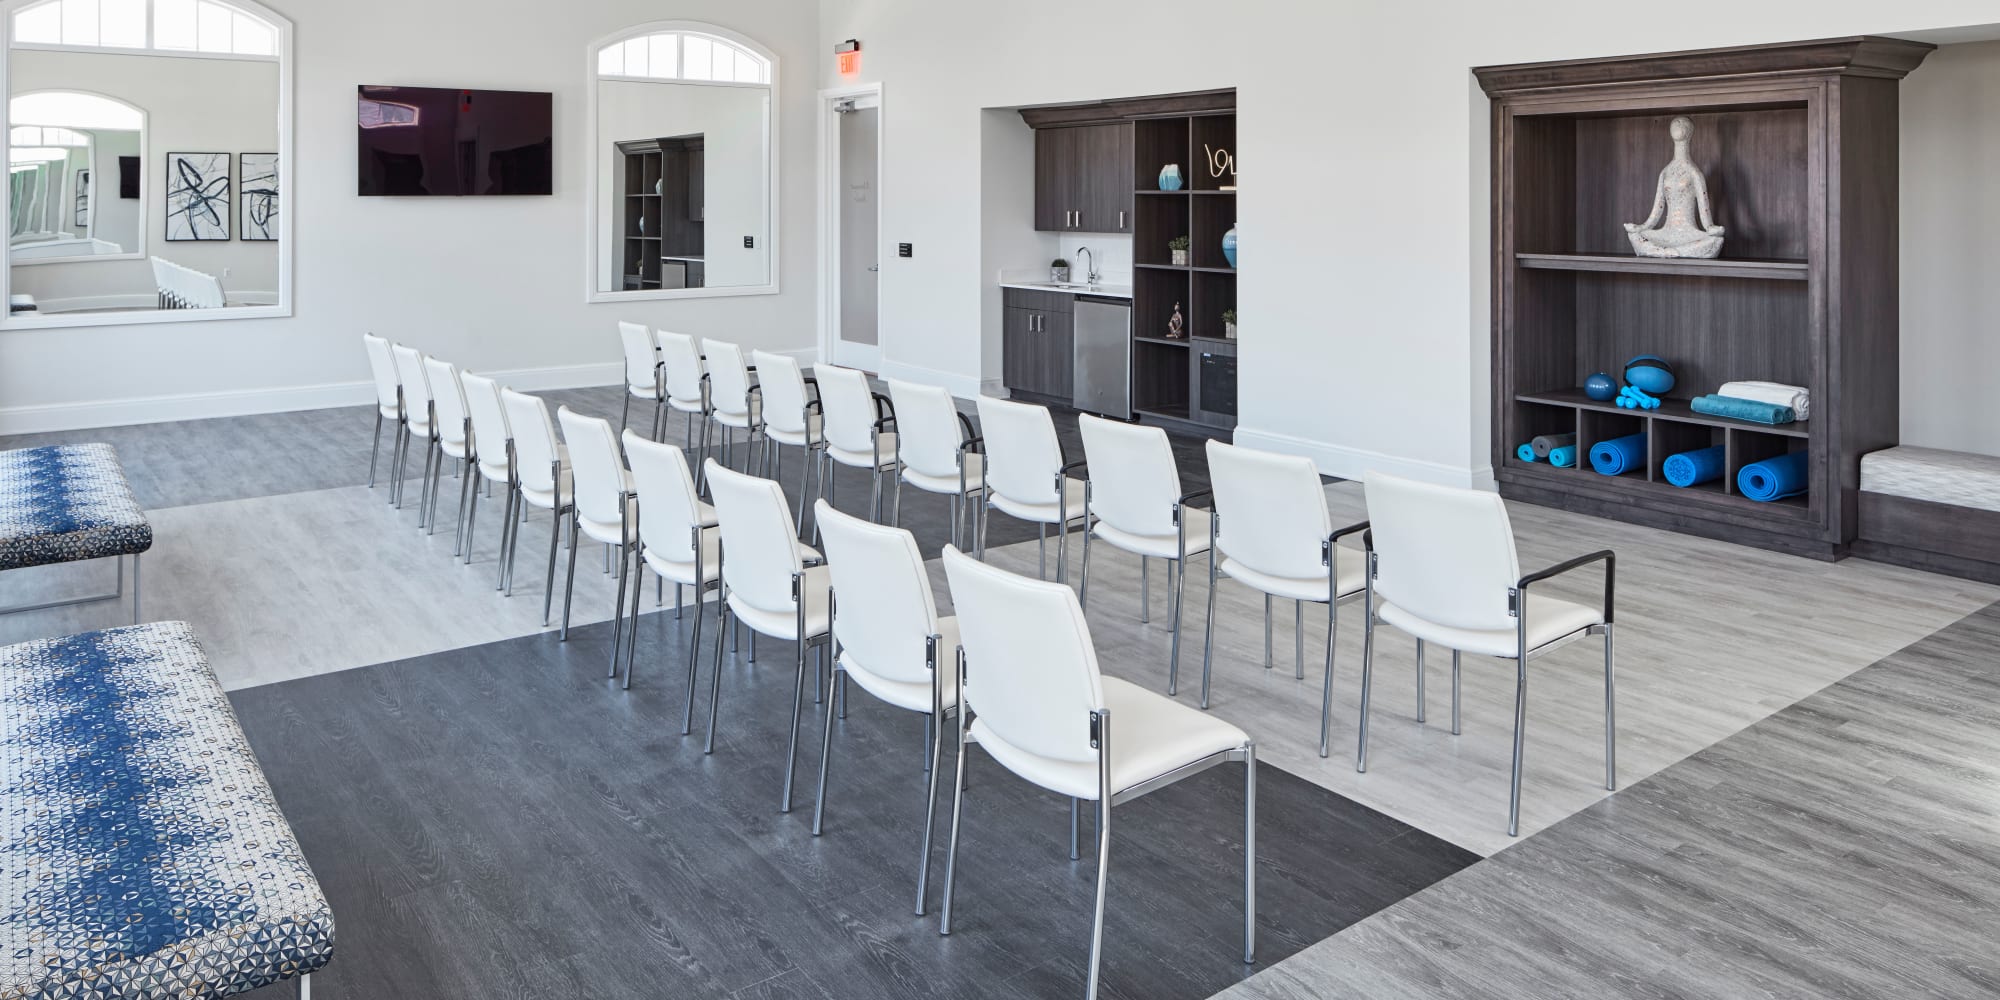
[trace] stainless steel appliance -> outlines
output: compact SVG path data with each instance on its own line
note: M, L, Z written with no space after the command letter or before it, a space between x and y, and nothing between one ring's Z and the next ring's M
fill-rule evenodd
M1124 300L1078 296L1074 302L1073 361L1073 403L1077 409L1120 419L1131 419L1131 304Z

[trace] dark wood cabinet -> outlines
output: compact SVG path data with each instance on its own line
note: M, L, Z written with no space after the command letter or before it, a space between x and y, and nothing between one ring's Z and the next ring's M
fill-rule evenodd
M1073 302L1069 295L1008 288L1003 293L1003 328L1002 381L1010 390L1067 403L1073 396Z
M1133 128L1130 122L1036 129L1035 204L1036 229L1045 231L1130 232L1133 213L1133 190L1129 180L1133 146Z

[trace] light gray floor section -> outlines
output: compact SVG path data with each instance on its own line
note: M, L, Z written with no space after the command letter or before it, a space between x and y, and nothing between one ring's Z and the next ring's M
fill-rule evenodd
M2000 995L1992 944L2000 935L2000 796L1999 702L2000 608L1987 608L1520 845L1469 869L1273 967L1221 996L1234 1000L1454 998L1985 997Z

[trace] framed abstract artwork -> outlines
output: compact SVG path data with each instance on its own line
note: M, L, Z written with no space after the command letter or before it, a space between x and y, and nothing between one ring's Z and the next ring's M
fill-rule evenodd
M166 241L228 241L231 235L230 210L231 191L230 158L228 153L168 153L166 187Z
M91 216L92 180L92 170L85 169L75 172L75 184L74 225L80 229L86 229L90 224Z
M274 241L278 240L280 203L278 168L278 153L243 153L239 155L240 239L246 241Z

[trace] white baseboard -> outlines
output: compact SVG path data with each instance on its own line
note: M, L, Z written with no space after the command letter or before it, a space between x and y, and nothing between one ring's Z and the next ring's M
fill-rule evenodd
M1322 474L1350 480L1363 480L1369 472L1382 472L1426 482L1462 487L1491 487L1493 483L1492 470L1488 467L1482 471L1326 443L1278 433L1240 427L1234 433L1234 443L1242 446L1313 458Z
M948 372L884 360L878 373L882 377L945 387L954 397L961 399L975 399L981 394L982 386L981 380L976 376Z

